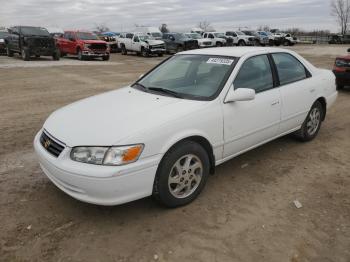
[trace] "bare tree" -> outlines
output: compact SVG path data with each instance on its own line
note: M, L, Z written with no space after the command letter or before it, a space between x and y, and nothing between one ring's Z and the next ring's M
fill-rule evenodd
M332 0L331 5L331 14L336 17L338 23L341 29L341 34L346 34L348 26L348 24L350 16L350 4L349 0Z
M110 31L109 27L105 25L107 24L103 23L101 24L95 24L95 27L96 31L101 32L105 32Z
M207 31L210 26L210 22L206 21L202 21L198 23L198 27L202 29L203 31Z
M168 33L169 31L167 24L162 24L159 28L159 30L163 33Z

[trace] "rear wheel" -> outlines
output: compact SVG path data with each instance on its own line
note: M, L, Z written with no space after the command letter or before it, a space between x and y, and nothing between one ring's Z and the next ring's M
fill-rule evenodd
M21 50L21 56L24 61L29 61L30 59L30 57L28 49L24 48Z
M110 57L108 54L107 56L103 56L102 59L103 61L107 61L111 58Z
M316 101L313 105L306 118L302 126L300 127L302 128L293 134L302 141L310 141L314 139L317 135L320 129L322 122L323 117L325 112L323 112L323 108L320 102Z
M14 54L12 50L10 50L9 46L8 48L7 46L6 51L8 57L13 57Z
M216 47L222 47L224 45L220 42L217 42L216 45Z
M169 207L175 207L185 205L191 202L200 194L206 183L209 174L210 164L208 155L202 146L192 141L184 141L173 148L164 156L158 168L154 184L153 196L162 204Z

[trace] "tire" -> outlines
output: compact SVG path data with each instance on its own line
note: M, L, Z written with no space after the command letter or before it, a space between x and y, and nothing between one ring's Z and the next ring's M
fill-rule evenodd
M222 47L224 45L220 42L217 42L216 45L216 47Z
M111 58L110 57L108 54L107 56L103 56L102 59L103 61L107 61Z
M343 87L345 86L337 84L336 87L337 90L341 90L345 88Z
M291 45L290 41L286 40L285 40L283 44L285 46L290 46Z
M260 46L260 41L259 40L255 40L254 42L254 46Z
M85 59L83 55L81 50L79 49L78 48L77 57L78 55L78 60L82 61L83 60Z
M8 48L7 46L6 51L8 57L13 57L14 55L13 51L9 49L9 46Z
M238 43L238 46L246 46L246 43L242 40L241 39Z
M274 40L270 39L269 42L269 46L274 46Z
M163 57L163 53L159 53L158 55L159 57Z
M208 155L204 148L197 143L190 141L184 141L175 146L166 153L159 165L154 183L153 196L161 204L172 208L188 204L194 200L200 193L204 187L208 178L210 169L210 164ZM189 168L183 168L187 163L189 163Z
M322 122L323 117L325 112L323 112L323 108L320 102L316 101L313 105L308 114L304 122L301 127L301 129L295 132L294 135L296 137L300 140L304 142L310 141L314 139L317 135L320 129Z
M178 45L176 49L176 53L178 53L184 51L184 49L182 45Z
M57 61L60 60L61 55L59 50L56 50L52 56L53 60Z
M148 51L144 48L142 46L141 51L142 58L143 57L148 57L149 55Z
M24 61L29 61L30 59L30 57L28 49L24 48L21 50L21 56Z
M123 55L127 55L127 51L124 45L122 45L121 48L121 54Z

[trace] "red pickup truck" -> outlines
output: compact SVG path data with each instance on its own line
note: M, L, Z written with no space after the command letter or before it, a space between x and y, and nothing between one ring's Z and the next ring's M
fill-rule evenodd
M56 39L56 44L60 52L61 56L68 54L77 55L79 60L83 60L87 58L100 57L104 60L109 60L110 51L106 41L101 40L94 34L90 32L84 31L65 31L63 35Z

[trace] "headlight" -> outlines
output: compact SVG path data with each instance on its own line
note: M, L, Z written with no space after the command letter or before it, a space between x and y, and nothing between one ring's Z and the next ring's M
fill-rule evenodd
M84 48L86 49L90 49L90 44L84 44Z
M137 161L141 154L143 150L144 146L142 143L137 145L124 146L116 147L76 147L72 149L71 154L71 159L75 161L92 164L101 165L123 165L131 163Z

